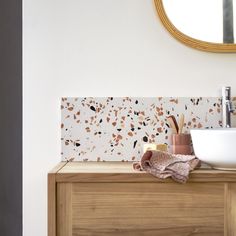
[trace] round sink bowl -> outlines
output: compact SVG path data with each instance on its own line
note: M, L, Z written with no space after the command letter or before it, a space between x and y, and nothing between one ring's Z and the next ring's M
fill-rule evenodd
M236 170L236 128L220 128L218 129L194 129L190 130L195 155L202 161L210 165L214 168L218 169L231 170Z

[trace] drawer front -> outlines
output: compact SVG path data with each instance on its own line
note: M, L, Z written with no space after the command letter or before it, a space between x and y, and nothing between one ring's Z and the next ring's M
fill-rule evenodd
M207 236L220 236L224 235L224 222L225 206L224 201L225 195L224 191L225 187L223 183L192 183L188 184L162 183L57 183L57 236L74 236L91 235L100 236L133 235L176 236L192 235Z

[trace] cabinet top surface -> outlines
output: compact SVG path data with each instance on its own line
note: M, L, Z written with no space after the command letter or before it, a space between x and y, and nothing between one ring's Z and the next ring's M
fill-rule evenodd
M133 170L132 166L132 162L68 162L63 168L58 171L58 173L139 173L140 175L140 172L136 171Z
M145 174L145 172L139 171L134 171L132 165L134 164L131 162L68 162L60 169L58 170L57 174L64 173L115 173L124 173L131 174L129 173L136 174ZM216 174L222 174L229 175L235 174L236 176L236 171L229 171L215 170L205 165L200 168L193 171L191 172L201 174L206 173L215 175Z
M133 170L132 166L133 162L60 162L49 174L55 174L57 182L163 182L163 180L161 180L143 171L137 171ZM199 169L192 171L189 178L188 182L236 182L236 171L228 171L214 170L206 166L204 166ZM164 182L168 182L173 181L167 178Z

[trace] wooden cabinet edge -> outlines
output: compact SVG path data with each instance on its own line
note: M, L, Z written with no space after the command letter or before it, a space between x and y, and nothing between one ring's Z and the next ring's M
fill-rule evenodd
M48 174L51 174L56 173L62 169L68 162L62 162L58 163L51 171L50 170Z
M56 236L56 174L54 173L49 173L48 176L48 236Z
M56 236L56 174L69 162L59 162L48 174L48 236Z
M72 236L72 183L61 183L57 185L57 187L56 191L57 195L56 204L57 208L56 223L57 223L56 228L57 236Z
M157 178L147 173L57 173L56 176L56 182L81 182L79 183L86 182L104 182L108 183L111 182L121 182L125 183L130 182L147 183L151 182L156 183L171 183L175 182L173 180L169 178L164 180L160 179ZM191 175L187 183L210 183L217 182L226 183L226 182L230 183L234 183L236 182L236 178L231 175L226 176L222 175L215 175L201 174L197 173L195 174L191 174Z
M236 236L236 183L225 183L225 201L224 199L225 204L225 208L224 212L225 216L224 223L224 236Z

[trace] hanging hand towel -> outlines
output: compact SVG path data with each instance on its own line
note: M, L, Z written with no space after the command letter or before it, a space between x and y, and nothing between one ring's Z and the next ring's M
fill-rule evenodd
M171 154L166 152L160 151L146 151L142 158L140 162L136 163L133 164L133 168L136 170L142 170L155 176L162 179L166 179L166 178L170 177L177 182L182 183L186 183L187 180L189 175L189 172L200 166L200 160L194 156L192 155L187 155Z

